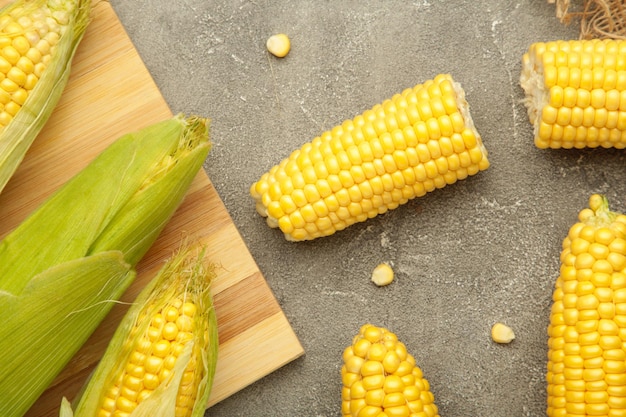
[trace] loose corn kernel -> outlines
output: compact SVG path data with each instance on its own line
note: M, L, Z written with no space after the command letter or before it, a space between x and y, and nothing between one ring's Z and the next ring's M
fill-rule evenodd
M626 350L623 344L626 334L626 321L621 318L620 312L626 312L626 292L620 293L625 284L626 264L608 262L615 256L623 256L623 242L626 237L626 217L610 211L605 197L593 194L589 200L589 207L580 211L577 223L572 226L563 242L561 258L561 270L555 285L548 335L548 371L546 375L548 398L547 416L554 417L576 412L582 415L617 415L626 412L626 403L620 400L626 395Z
M354 338L352 344L345 349L343 355L343 365L341 369L342 391L342 417L371 416L420 416L439 417L438 409L434 402L434 397L430 389L428 381L424 379L421 369L415 365L415 359L408 353L403 343L398 340L397 336L385 328L365 323Z
M272 54L277 57L282 58L286 56L289 52L291 47L291 42L288 36L283 33L279 33L281 34L276 34L269 37L266 43L267 50Z
M572 45L558 41L548 42L548 49L538 48L533 44L523 56L520 83L525 93L525 103L530 121L534 128L535 145L540 148L554 148L613 147L621 149L626 148L626 124L621 124L617 121L626 116L626 106L622 96L626 89L626 60L618 58L626 45L626 40L594 39L571 41Z
M389 285L393 281L394 277L394 272L390 265L386 263L381 263L373 270L371 280L378 286L384 286Z
M493 325L491 329L491 336L493 341L497 343L506 344L510 343L515 339L515 335L513 330L508 326L502 323L497 322Z
M474 126L462 88L446 73L393 97L313 139L272 168L250 187L250 194L255 199L257 211L265 218L269 227L279 227L289 241L307 240L330 235L351 225L386 212L438 188L451 184L488 168L487 152ZM311 209L305 205L319 200L327 206L323 210L319 205Z

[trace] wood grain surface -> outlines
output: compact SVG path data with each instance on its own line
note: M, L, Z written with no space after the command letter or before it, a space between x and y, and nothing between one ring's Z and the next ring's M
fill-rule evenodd
M220 340L218 365L212 393L208 406L216 403L302 355L304 350L206 174L202 171L195 179L185 200L159 238L138 266L138 278L90 339L28 413L29 417L57 416L62 396L73 398L83 384L97 362L127 308L123 303L130 303L168 257L179 247L182 238L202 243L207 247L210 260L220 265L213 290ZM92 21L74 59L71 78L57 107L15 174L0 195L0 237L5 236L61 185L86 165L102 150L120 136L173 116L110 5L106 2L98 2L94 8Z

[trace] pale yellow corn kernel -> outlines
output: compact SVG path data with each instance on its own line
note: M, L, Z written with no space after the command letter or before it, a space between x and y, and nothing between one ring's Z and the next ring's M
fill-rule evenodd
M14 82L16 85L20 86L20 87L24 85L26 81L26 74L20 69L16 66L16 67L11 68L7 74L7 78Z
M30 91L34 88L40 78L33 73L27 75L25 83L23 87L25 90Z
M19 36L13 39L11 44L20 55L24 55L30 48L30 42L23 36Z
M9 45L1 49L0 53L2 57L8 61L11 65L15 65L18 61L21 56L19 52L11 45Z
M11 70L12 66L12 65L7 59L0 55L0 72L5 75Z
M512 329L508 326L502 323L497 322L493 325L491 329L491 336L493 341L497 343L506 344L510 343L515 339L515 335Z
M24 57L28 59L35 65L41 62L42 56L42 52L38 49L35 47L31 47L26 53Z
M391 284L394 278L394 274L393 270L390 265L386 263L382 263L377 266L372 273L372 282L380 287Z
M0 126L6 126L10 123L13 118L9 113L5 111L1 111L0 114Z
M286 56L289 52L291 48L291 42L288 36L283 33L270 36L267 40L266 45L267 50L273 55L277 57L282 58Z
M12 101L12 102L7 103L4 107L4 112L5 112L14 117L17 113L21 107L18 103Z
M41 78L46 68L46 64L42 63L44 62L40 62L34 65L34 66L32 75L36 76L38 79Z

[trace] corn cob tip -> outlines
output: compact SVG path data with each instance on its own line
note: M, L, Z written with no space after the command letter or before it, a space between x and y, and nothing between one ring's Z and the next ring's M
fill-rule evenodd
M559 273L554 289L548 330L547 397L547 416L552 417L568 415L613 415L622 413L626 408L626 355L622 337L626 332L626 216L617 212L610 212L607 197L594 193L589 199L588 206L579 212L578 221L571 226L567 235L563 240Z
M94 374L78 402L75 417L91 416L110 417L141 411L142 415L170 415L174 417L197 417L203 415L211 388L217 359L218 335L210 288L215 275L214 266L205 262L203 249L196 252L189 245L171 257L151 282L143 290L125 316Z
M294 241L308 240L331 235L352 225L384 213L425 194L487 169L489 165L487 151L474 125L462 87L448 74L441 74L433 79L397 94L357 116L323 133L301 147L261 176L249 189L260 215L267 218L268 226L281 229L287 240Z
M421 369L416 365L415 360L397 336L386 328L365 323L353 339L352 344L343 351L343 364L341 369L342 385L342 416L347 417L408 416L420 415L432 417L438 417L438 410L428 382L424 377Z

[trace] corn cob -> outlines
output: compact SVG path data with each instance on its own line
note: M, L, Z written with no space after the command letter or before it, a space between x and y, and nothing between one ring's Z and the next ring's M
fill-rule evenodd
M170 259L139 295L124 317L97 367L78 400L75 412L71 412L68 401L63 402L61 417L102 417L147 415L152 416L198 417L203 415L211 388L217 359L218 338L215 312L213 308L210 285L214 276L213 267L203 265L203 253L196 257L189 246Z
M178 116L119 138L63 186L0 242L0 310L4 313L0 325L0 350L3 354L0 364L0 394L3 417L21 416L47 387L94 330L135 277L134 267L148 250L180 203L205 160L210 147L206 120L193 117L185 118Z
M344 350L341 372L343 385L342 392L342 417L439 417L438 410L428 382L423 376L421 369L416 365L414 357L406 351L406 347L395 334L382 327L366 324L361 327L359 334L354 337L352 344Z
M0 10L0 192L19 165L30 146L50 116L62 93L69 77L72 59L89 23L91 7L91 0L18 0Z
M548 334L547 392L548 396L547 415L551 417L564 416L600 416L617 417L626 415L626 305L626 215L610 212L606 198L597 194L590 197L589 207L579 211L579 221L572 226L563 242L560 271L554 291Z
M525 102L530 122L534 128L534 143L539 148L571 148L598 147L622 149L626 147L626 40L587 40L557 41L542 43L534 43L523 56L520 83L525 93Z
M315 138L272 168L250 187L250 193L256 201L256 210L267 219L269 227L279 227L288 240L299 241L330 235L351 225L376 216L429 192L470 176L488 168L487 152L474 126L462 87L446 74L441 74L433 79L402 92Z

